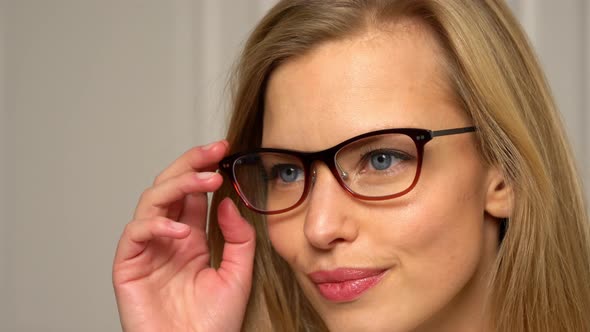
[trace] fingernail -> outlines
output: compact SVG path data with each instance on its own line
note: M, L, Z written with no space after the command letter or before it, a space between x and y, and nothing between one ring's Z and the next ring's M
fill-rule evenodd
M179 231L184 230L188 227L188 225L178 222L171 222L170 224L170 228L174 229Z
M226 198L224 199L229 201L228 203L233 211L234 211L235 214L240 215L241 215L241 214L235 203L229 198Z
M211 143L202 147L202 150L209 150L213 148L218 142L214 142L212 143Z
M196 175L194 175L198 178L196 179L205 180L212 178L216 173L214 172L198 172L200 173L196 173Z

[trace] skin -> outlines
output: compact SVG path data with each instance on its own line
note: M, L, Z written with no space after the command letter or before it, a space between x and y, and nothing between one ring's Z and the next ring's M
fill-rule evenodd
M475 134L462 134L437 138L426 145L421 177L416 187L407 195L389 201L371 202L361 201L344 192L324 163L316 163L317 179L305 203L291 212L268 217L268 230L274 248L291 267L306 296L332 331L490 331L485 312L486 277L493 263L498 247L498 218L507 216L509 211L509 190L499 172L483 163L477 151ZM456 103L440 60L441 50L432 32L420 24L407 21L384 29L369 29L358 36L322 44L301 56L290 60L275 70L270 79L265 102L263 146L304 151L319 151L359 134L385 128L415 127L435 130L468 126L472 125L465 113ZM307 275L311 272L344 268L387 268L383 279L358 299L344 303L333 303L322 297Z
M207 199L205 193L217 190L222 182L221 176L212 171L228 149L228 142L222 141L187 151L156 177L153 185L144 191L140 199L132 221L127 224L119 242L113 265L113 283L123 331L240 331L250 291L255 244L254 229L241 217L232 201L226 198L218 207L219 224L226 241L221 266L217 271L209 266L209 250L207 246L205 229L207 212Z

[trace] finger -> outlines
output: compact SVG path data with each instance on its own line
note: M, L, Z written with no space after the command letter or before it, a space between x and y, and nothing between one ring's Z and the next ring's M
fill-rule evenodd
M182 223L186 224L197 229L205 230L206 225L208 202L207 197L205 193L198 193L186 196L184 203L184 207L182 212L178 220Z
M124 261L136 257L144 251L150 240L162 237L166 238L181 239L185 238L190 234L191 230L189 226L163 217L155 217L150 219L137 219L127 224L123 233L120 239L115 257L115 263Z
M140 219L157 216L167 216L168 209L172 203L182 200L189 194L215 191L220 187L223 180L220 174L212 172L203 172L197 173L193 172L189 172L166 180L146 190L142 195L137 206L134 219Z
M158 184L171 178L190 171L214 171L217 167L217 163L221 160L228 150L229 144L226 140L221 140L208 145L191 148L178 158L161 173L155 179L154 184Z
M219 204L218 211L218 222L225 241L222 257L222 261L218 270L221 276L238 281L248 293L251 281L253 264L255 249L255 233L254 229L240 214L234 203L228 197Z

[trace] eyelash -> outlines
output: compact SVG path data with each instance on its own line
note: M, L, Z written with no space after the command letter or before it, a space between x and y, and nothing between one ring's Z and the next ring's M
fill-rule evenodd
M277 179L275 178L279 177L279 170L283 169L284 167L288 167L290 166L302 172L304 170L296 165L291 164L277 163L278 164L273 164L271 168L270 167L271 173L270 171L271 177L269 178L273 179Z
M359 163L365 163L371 155L379 152L383 153L392 154L396 158L403 161L414 159L414 157L406 153L402 152L398 150L393 150L386 148L382 147L370 146L366 146L360 152L360 156Z

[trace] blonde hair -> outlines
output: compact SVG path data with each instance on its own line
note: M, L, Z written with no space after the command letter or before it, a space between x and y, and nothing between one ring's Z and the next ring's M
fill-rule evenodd
M402 18L416 18L428 25L436 34L445 52L444 65L457 98L478 128L479 147L483 161L501 169L514 192L514 208L498 253L489 286L488 310L496 331L590 331L590 234L587 214L572 155L550 92L532 49L520 27L507 6L501 0L285 0L278 3L260 22L247 42L234 76L234 104L227 138L233 152L259 147L261 142L264 93L269 74L286 59L302 55L323 42L351 36ZM305 298L286 264L272 249L263 218L240 205L241 212L257 229L257 244L252 293L243 326L243 330L307 331L328 330ZM220 264L223 240L212 208L209 237L213 266ZM224 186L214 197L213 207L226 195L240 201L226 180Z

